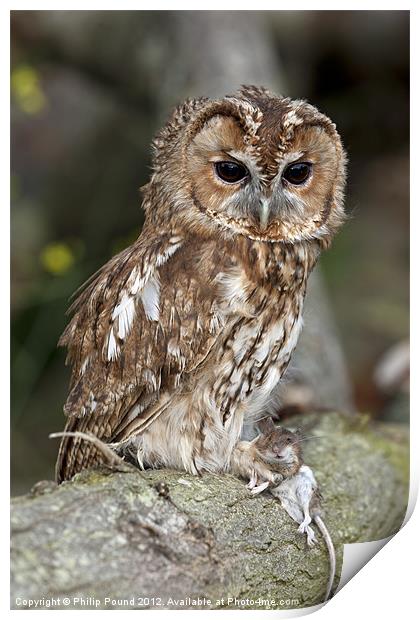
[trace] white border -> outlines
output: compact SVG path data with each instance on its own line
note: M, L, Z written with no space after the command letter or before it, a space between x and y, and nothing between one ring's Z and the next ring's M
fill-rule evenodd
M419 561L417 540L420 527L420 513L418 506L405 527L351 581L337 596L318 612L318 618L325 620L340 618L353 619L355 612L367 617L380 616L382 620L394 619L396 615L410 618L417 607L417 566ZM9 273L6 267L9 263L9 243L7 231L10 225L7 206L10 202L9 197L10 140L9 117L9 99L5 85L9 83L10 46L9 39L9 12L3 8L0 28L3 51L0 58L3 81L3 90L1 123L2 135L2 163L1 168L3 196L1 213L3 238L0 247L2 268L1 273L2 301L0 305L1 325L5 326L9 321L8 307ZM414 317L419 316L418 296L419 289L414 280L418 268L417 242L413 232L420 230L419 214L420 200L415 168L417 157L413 157L411 165L413 182L411 186L412 197L411 254L411 280L412 310L411 337L414 351L411 364L413 376L418 376L418 357L417 350L419 331ZM79 0L68 4L53 2L15 2L8 10L146 10L139 2L121 0L117 3L88 2L88 9L86 3ZM412 56L412 67L418 68L418 39L420 35L418 12L413 2L363 2L357 1L339 7L344 10L411 10L412 32L411 42ZM410 513L413 508L417 494L420 467L418 446L419 426L417 415L419 400L419 381L412 381L412 409L411 432L412 442L411 465L411 484ZM258 3L258 10L337 10L337 4L332 2L320 2L316 4L308 2L283 3L271 1ZM4 420L9 409L9 390L8 337L3 336L1 361L2 405ZM228 3L214 0L210 3L200 2L199 10L255 10L255 4L245 0L232 0ZM197 10L197 2L176 2L153 0L153 10ZM4 595L9 579L9 564L3 561L1 565L2 590L1 605L5 613L20 614L26 611L9 611L9 599ZM243 617L244 613L257 618L282 612L234 611L202 611L209 617L229 614L229 618ZM9 494L9 456L5 440L0 454L2 475L5 493ZM8 559L9 535L8 515L4 508L2 514L2 542L4 546L2 557ZM411 110L419 110L418 81L412 69ZM412 136L418 145L419 126L418 114L412 114ZM167 611L138 612L152 615L155 619L167 618ZM62 611L41 610L40 613L51 619ZM69 611L76 614L89 614L91 611ZM174 614L197 613L174 611Z

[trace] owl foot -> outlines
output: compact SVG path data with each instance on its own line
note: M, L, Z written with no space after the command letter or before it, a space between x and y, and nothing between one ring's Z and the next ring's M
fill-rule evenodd
M254 494L262 493L269 485L278 483L276 476L268 469L266 465L255 456L255 451L251 442L241 441L234 448L231 459L231 471L240 476L249 480L247 487Z
M257 486L254 486L251 491L252 494L254 495L258 494L262 492L268 487L270 483L269 481L265 481L265 482Z
M255 471L254 469L251 475L249 483L247 484L247 488L251 490L255 488L257 484L257 476Z
M249 483L247 484L247 488L250 489L252 494L256 494L260 493L270 486L277 486L284 479L282 475L274 473L273 476L273 480L265 480L261 482L256 471L253 469Z

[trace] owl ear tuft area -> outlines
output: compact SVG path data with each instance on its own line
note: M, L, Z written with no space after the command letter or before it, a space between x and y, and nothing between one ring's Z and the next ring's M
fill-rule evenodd
M269 90L263 86L247 85L241 85L241 86L238 92L239 95L245 98L255 98L268 97L272 96Z
M189 98L175 108L164 127L163 127L152 141L152 145L154 164L159 164L159 158L162 153L166 156L167 150L182 130L191 120L196 111L201 109L209 100L203 96L198 98Z

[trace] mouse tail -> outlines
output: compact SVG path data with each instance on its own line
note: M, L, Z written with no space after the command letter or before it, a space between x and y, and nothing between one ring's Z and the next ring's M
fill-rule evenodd
M330 562L330 572L329 579L326 591L324 602L328 601L330 597L332 589L336 571L336 558L334 546L329 532L322 519L319 515L314 516L314 520L318 527L325 541L328 550Z

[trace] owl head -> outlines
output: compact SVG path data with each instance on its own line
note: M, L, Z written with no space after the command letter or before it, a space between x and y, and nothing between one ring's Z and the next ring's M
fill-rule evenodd
M189 100L176 109L170 120L154 141L153 175L146 191L145 202L146 217L171 219L185 228L199 230L201 234L243 235L259 241L292 243L312 239L328 241L344 220L343 193L345 182L346 158L340 138L332 121L307 102L276 96L264 89L248 86L231 96L218 100L199 99Z

